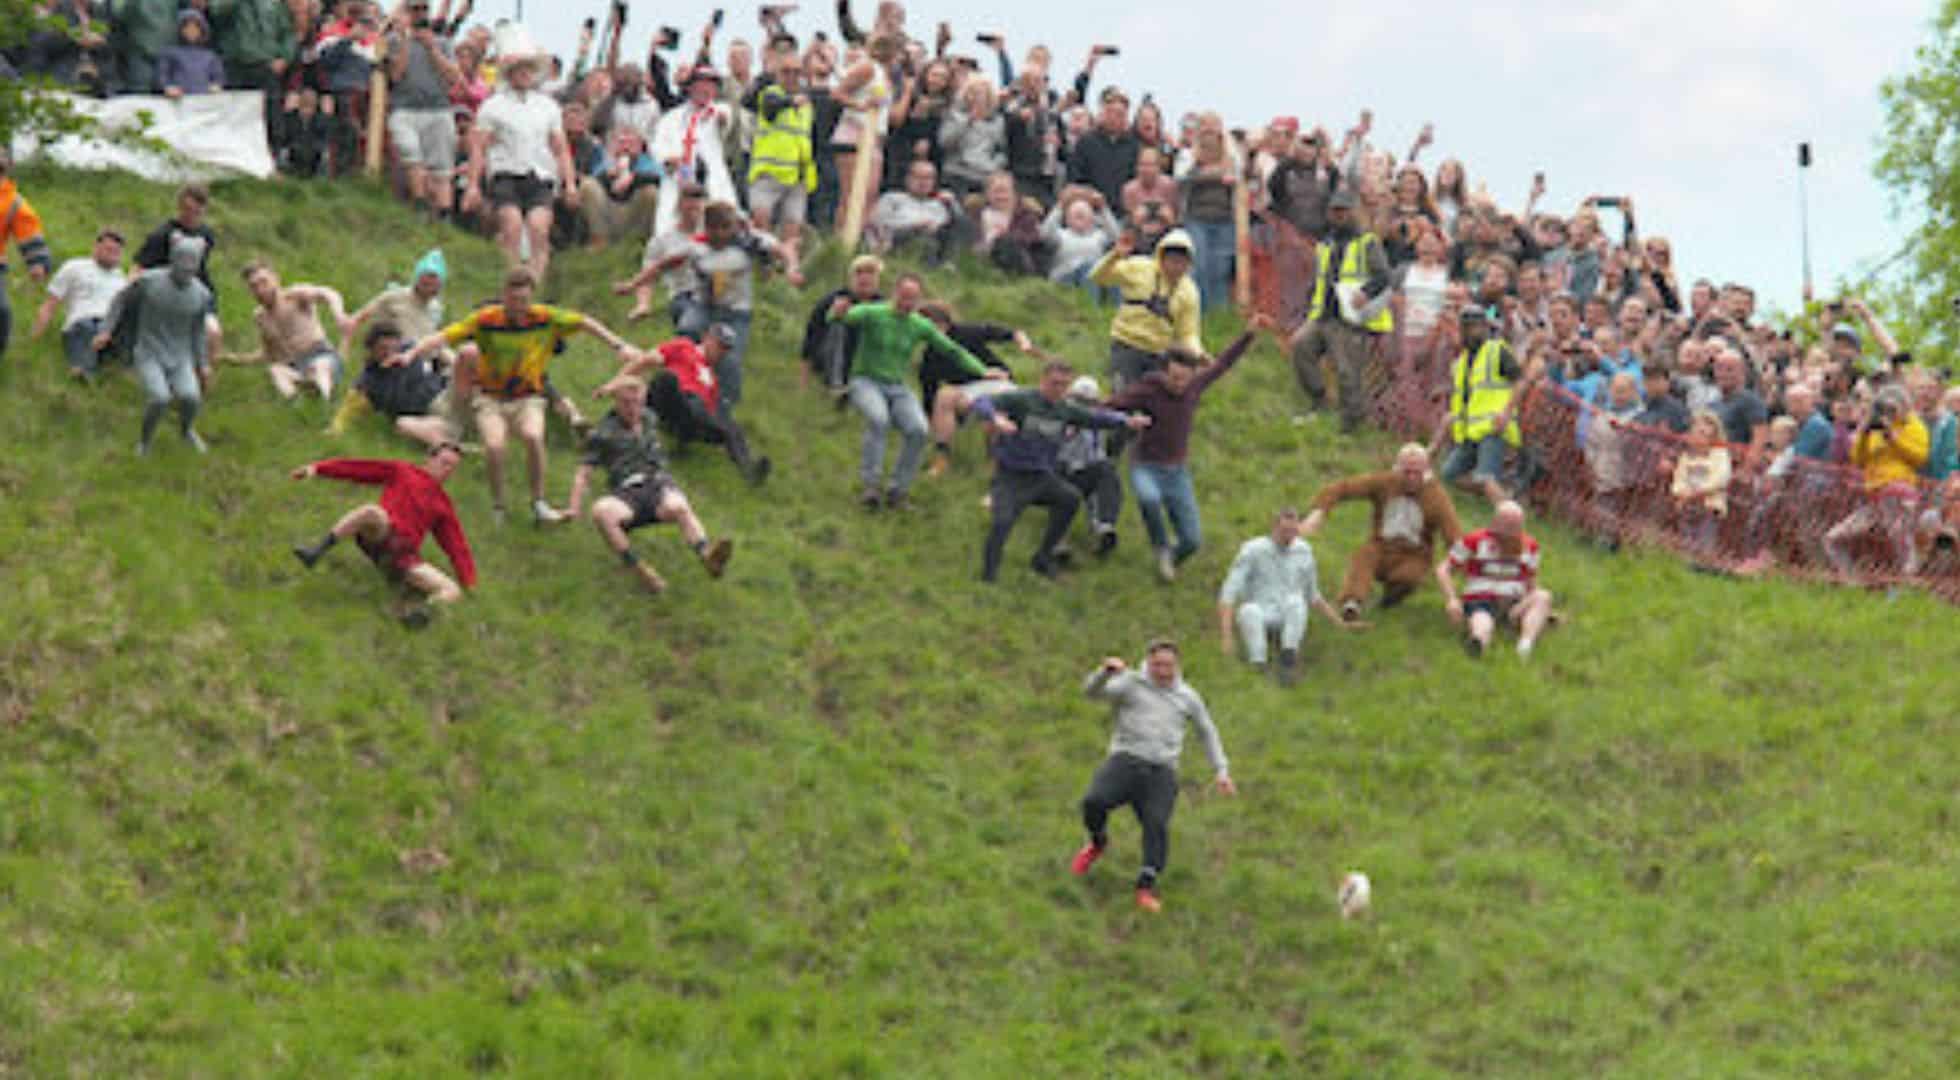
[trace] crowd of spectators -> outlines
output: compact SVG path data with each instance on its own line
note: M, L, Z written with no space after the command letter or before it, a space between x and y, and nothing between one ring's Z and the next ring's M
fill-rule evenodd
M964 255L1113 300L1092 271L1119 242L1145 253L1173 231L1186 239L1203 309L1249 305L1293 328L1301 389L1318 402L1321 361L1348 362L1314 325L1347 317L1315 299L1316 251L1361 252L1368 308L1366 381L1340 381L1344 399L1367 395L1374 418L1444 418L1465 308L1481 310L1515 358L1515 394L1562 405L1515 410L1534 436L1511 448L1502 476L1480 476L1487 494L1553 496L1614 546L1634 519L1657 520L1712 565L1760 570L1778 555L1851 573L1863 565L1914 575L1951 548L1960 502L1955 390L1946 371L1912 360L1861 300L1817 305L1787 328L1764 321L1748 285L1683 278L1668 238L1642 232L1630 195L1593 195L1564 212L1547 210L1541 173L1518 208L1505 208L1458 159L1424 160L1436 137L1427 126L1402 156L1377 143L1372 114L1330 129L1284 115L1247 129L1197 107L1169 122L1160 102L1097 79L1119 48L1099 43L1070 71L1042 44L1017 52L997 33L959 41L950 26L910 27L902 3L880 2L868 27L841 0L834 28L792 29L793 6L762 6L753 41L724 26L720 11L694 37L672 27L643 28L644 59L628 56L629 8L585 24L575 56L546 59L531 82L567 166L537 167L542 195L519 197L525 223L547 202L551 247L652 242L646 266L683 270L656 257L663 230L693 228L705 197L774 232L793 268L803 231L862 226L862 246L875 253L912 247L934 263ZM264 93L268 137L281 170L293 176L341 175L358 166L375 70L388 84L387 161L398 190L433 217L488 232L503 229L480 154L519 127L496 103L512 88L502 53L529 36L471 20L470 0L404 0L389 11L368 0L48 0L40 6L67 29L43 29L5 57L7 68L97 93L193 95L223 88ZM535 248L520 226L505 234L514 261ZM1835 525L1815 527L1825 504Z

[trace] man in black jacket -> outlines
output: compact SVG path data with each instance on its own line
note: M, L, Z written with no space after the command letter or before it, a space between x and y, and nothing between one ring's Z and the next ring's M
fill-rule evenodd
M846 286L822 296L812 309L806 324L801 351L806 366L801 384L807 387L812 373L822 378L825 388L833 394L840 410L845 402L844 390L848 382L850 361L856 350L858 331L830 318L830 310L838 300L848 298L853 304L874 302L883 299L881 288L883 263L876 255L862 255L851 261Z
M1122 187L1135 176L1140 144L1130 126L1128 97L1119 89L1112 86L1103 90L1097 127L1079 139L1069 158L1068 177L1070 183L1087 184L1102 192L1109 207L1121 207Z

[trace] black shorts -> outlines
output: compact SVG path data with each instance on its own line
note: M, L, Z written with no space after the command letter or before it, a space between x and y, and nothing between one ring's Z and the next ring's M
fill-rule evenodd
M556 191L554 184L530 174L497 174L490 179L489 200L493 209L505 206L514 206L527 214L533 209L550 207L555 203Z
M657 510L669 490L678 490L672 476L665 472L655 472L635 482L630 482L615 489L612 494L626 504L633 512L633 516L625 523L624 528L629 531L657 523Z

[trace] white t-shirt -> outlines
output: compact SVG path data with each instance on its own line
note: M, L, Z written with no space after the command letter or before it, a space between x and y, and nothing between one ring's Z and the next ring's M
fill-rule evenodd
M114 297L127 284L127 278L120 266L105 270L91 258L77 258L66 261L48 284L49 292L61 300L65 309L63 331L68 330L84 319L106 317Z
M1403 283L1405 302L1403 325L1405 335L1418 340L1427 337L1437 324L1445 302L1445 293L1449 280L1447 266L1426 268L1419 264L1411 264L1408 269Z
M503 174L531 175L547 182L555 182L559 177L558 162L551 148L551 134L562 131L562 118L559 105L550 97L535 90L523 93L505 88L493 95L480 109L475 124L488 135L490 141L486 153L486 170L488 178Z

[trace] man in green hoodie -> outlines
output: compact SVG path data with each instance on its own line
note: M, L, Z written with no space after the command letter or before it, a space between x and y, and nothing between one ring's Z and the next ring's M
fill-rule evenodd
M282 83L298 49L292 16L286 0L211 0L209 7L215 41L222 58L229 88L260 90L266 95L265 117L269 136L274 118L280 115Z
M830 307L829 318L858 332L858 342L850 367L849 400L865 420L860 469L861 503L866 509L905 507L926 446L929 428L922 405L905 380L920 345L931 344L975 376L985 377L986 366L918 311L924 297L924 281L914 273L898 277L891 302L854 302L852 295L839 296ZM903 441L888 487L881 489L887 430L896 425Z
M178 0L113 0L107 5L111 41L120 66L120 86L123 93L156 94L157 61L163 50L176 44L178 39Z

